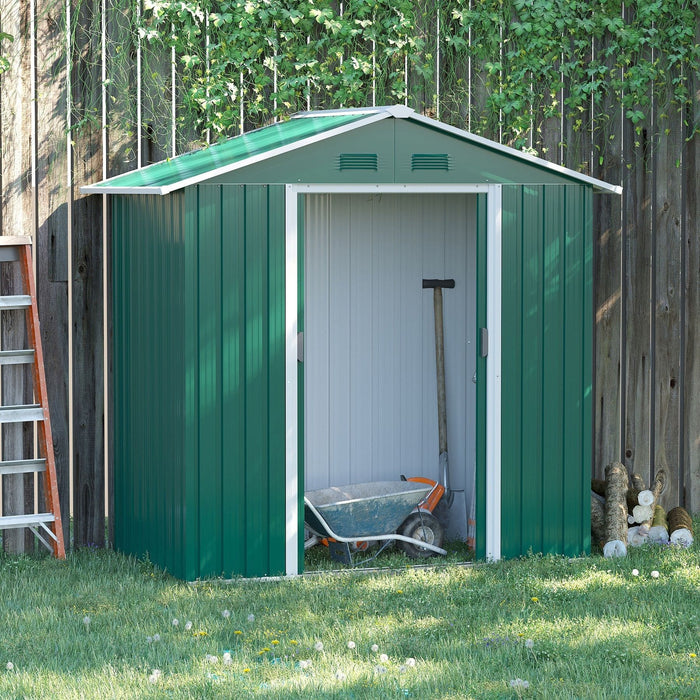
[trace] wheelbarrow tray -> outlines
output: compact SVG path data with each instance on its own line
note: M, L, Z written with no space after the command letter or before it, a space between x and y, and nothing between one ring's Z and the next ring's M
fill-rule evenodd
M382 481L354 484L306 492L305 497L314 507L325 522L320 521L310 508L305 507L305 519L308 527L321 537L329 536L329 529L340 537L361 539L394 533L413 510L429 493L432 486L417 482L405 481Z

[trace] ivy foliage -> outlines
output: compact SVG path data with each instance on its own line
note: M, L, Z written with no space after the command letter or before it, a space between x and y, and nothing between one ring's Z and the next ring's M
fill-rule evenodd
M10 62L5 56L0 53L0 75L8 70L10 66ZM0 50L4 41L13 41L14 37L10 34L0 31Z
M699 128L693 117L694 93L700 84L700 47L696 34L699 17L697 0L641 0L623 3L618 0L400 0L203 0L197 1L145 0L138 27L140 38L154 49L174 50L182 94L179 118L214 137L224 137L308 107L347 107L404 102L453 124L521 148L540 148L548 120L567 120L571 132L603 133L616 109L638 130L644 128L654 105L660 115L680 112L692 136Z

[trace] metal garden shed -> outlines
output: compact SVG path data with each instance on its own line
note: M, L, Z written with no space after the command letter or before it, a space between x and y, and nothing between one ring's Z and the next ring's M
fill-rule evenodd
M476 545L478 557L514 557L530 550L575 555L589 550L593 358L592 195L619 194L621 189L397 107L309 112L197 151L83 188L83 192L111 195L112 248L114 527L116 548L149 559L179 577L295 575L303 570L303 489L409 475L439 476L431 298L421 288L422 277L454 278L456 287L445 294L445 343L452 487L456 494L450 513L451 534L464 537L472 503L476 517Z

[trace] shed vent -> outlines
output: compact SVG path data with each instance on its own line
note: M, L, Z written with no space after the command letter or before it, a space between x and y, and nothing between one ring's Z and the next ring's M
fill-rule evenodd
M411 158L411 171L422 170L438 170L449 171L449 154L436 154L414 153Z
M378 171L378 157L376 153L342 153L339 157L339 168L341 171L346 170L369 170Z

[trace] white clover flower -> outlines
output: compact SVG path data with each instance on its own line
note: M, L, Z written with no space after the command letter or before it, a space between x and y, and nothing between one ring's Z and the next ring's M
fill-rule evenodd
M160 678L162 674L161 670L157 669L154 669L149 677L149 683L153 684L157 683Z
M321 641L317 641L314 645L314 649L319 652L323 650L323 644Z
M185 624L184 629L187 631L191 630L193 625L194 624L190 621L187 621Z
M510 681L509 685L513 688L517 688L528 689L529 687L529 682L519 678L517 678Z
M531 649L534 647L534 641L531 639L526 639L524 644L526 648Z
M247 620L250 624L251 623L255 621L255 617L252 613L247 616Z
M10 671L14 670L14 664L10 661L9 660L6 664L6 668L9 672Z
M89 626L91 622L91 618L87 615L85 615L83 619L83 624L87 627Z
M301 669L305 669L309 668L313 665L312 664L311 660L300 660L299 662L299 666Z
M224 652L223 657L223 661L224 665L231 665L232 663L232 657L231 653L227 651L228 652Z
M218 657L210 654L205 655L205 660L209 663L214 664L218 663Z
M383 653L384 654L381 654L379 658L380 662L384 663L388 662L389 658L388 655Z
M157 633L153 635L153 642L155 643L160 641L160 635Z
M374 669L375 674L382 675L380 674L385 674L387 671L386 667L382 665L376 665Z
M632 570L631 574L636 577L637 576L639 575L639 570L635 568L635 569Z
M151 636L147 636L146 640L147 644L151 644L153 642L153 638Z
M229 610L227 609L226 609L222 611L222 615L224 619L229 619L231 614Z
M652 578L657 579L658 579L660 575L658 570L653 570L650 575L651 575Z
M348 649L350 649L352 650L356 648L356 645L354 641L348 641L347 644Z
M410 657L405 660L405 666L411 668L416 666L416 662L415 658L411 657Z
M172 623L173 627L177 627L179 624L179 620L176 618L175 617L172 621Z
M407 671L408 667L405 665L400 665L398 671L399 669L399 673L403 673Z
M373 644L371 647L371 651L376 653L379 649L379 647L377 644Z
M343 671L339 670L337 670L335 674L335 678L340 681L344 681L346 679L346 675Z

